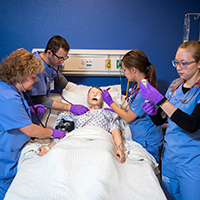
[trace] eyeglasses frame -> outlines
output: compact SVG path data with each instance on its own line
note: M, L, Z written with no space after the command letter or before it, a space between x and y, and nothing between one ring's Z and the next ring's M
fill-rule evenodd
M182 69L186 69L189 64L200 61L200 60L196 60L188 62L184 62L185 66L184 68L181 64L181 62L180 62L175 59L173 61L172 59L172 64L176 69L177 67L175 64L175 60L177 63ZM182 61L182 63L183 63L183 62Z
M65 58L60 57L55 53L51 50L51 51L53 54L54 55L60 60L58 61L64 61L68 59L70 57L68 56Z

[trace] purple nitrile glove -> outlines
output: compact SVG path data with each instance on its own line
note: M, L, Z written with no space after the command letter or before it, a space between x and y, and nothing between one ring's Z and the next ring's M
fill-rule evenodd
M143 102L141 105L146 113L149 115L154 116L157 114L157 109L153 102L149 101L150 102Z
M55 138L65 137L65 135L66 131L63 131L59 129L58 130L56 129L52 129L54 128L50 129L54 132L53 133L51 136Z
M147 87L145 87L140 81L140 93L142 97L157 104L157 103L163 99L163 96L159 91L149 84L148 80L147 83Z
M112 99L112 98L107 90L103 90L102 93L102 97L105 103L109 106L114 102Z
M35 110L36 110L38 115L44 114L46 110L45 106L41 104L36 104L38 105L34 105L35 111L32 106L29 107L30 109L31 114L36 115Z
M113 109L109 108L104 108L104 110L108 110L115 113L115 111Z
M86 107L82 105L71 105L70 112L71 112L77 115L81 115L87 112L88 111L90 110Z

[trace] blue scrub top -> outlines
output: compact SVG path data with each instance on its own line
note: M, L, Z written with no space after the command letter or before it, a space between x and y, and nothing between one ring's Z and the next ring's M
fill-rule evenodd
M38 80L35 82L31 90L28 91L29 96L31 97L33 96L44 95L48 97L49 97L50 93L50 85L53 79L57 77L57 73L51 67L46 64L40 56L40 55L38 54L42 52L34 52L33 55L38 58L42 61L44 66L44 70L40 73L38 73L36 77L37 77ZM36 103L32 97L31 99L34 105ZM28 98L27 101L29 102Z
M129 126L131 130L132 135L132 139L137 142L141 144L144 148L148 146L153 146L158 144L162 142L163 140L163 134L162 129L160 126L156 126L151 120L150 118L143 109L141 105L145 100L141 95L139 90L135 98L129 105L130 110L139 116L136 119L129 123Z
M181 128L169 118L168 117L168 122L169 124L166 131L165 138L164 153L164 157L175 165L179 167L186 167L191 169L200 168L200 130L197 131L193 133L190 133L186 131ZM185 95L182 90L182 88L183 82L175 91L171 97L169 101L171 104L180 109L184 112L190 115L193 111L195 107L199 102L200 104L200 88L188 103L182 103L179 99L183 99ZM186 98L187 101L192 95L193 95L197 88L197 84L196 86L192 88ZM166 93L166 96L168 99L171 93L172 89L170 86Z
M18 159L20 155L22 149L25 144L30 138L30 137L21 132L19 128L31 125L32 123L30 117L30 110L28 105L25 99L17 92L17 88L12 85L8 85L7 83L0 81L0 179L5 179L14 177L16 175Z

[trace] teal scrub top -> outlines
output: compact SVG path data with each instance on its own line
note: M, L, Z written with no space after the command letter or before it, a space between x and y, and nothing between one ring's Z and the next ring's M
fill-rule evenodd
M28 91L28 93L30 96L31 97L33 96L44 95L48 97L49 97L50 93L50 85L53 79L57 77L57 75L56 71L46 64L42 59L39 54L41 52L34 52L33 55L38 58L42 61L44 66L44 70L40 73L37 74L37 80L34 84L31 90ZM34 105L36 103L32 97L31 99Z
M8 85L7 83L0 81L0 179L5 179L14 177L17 171L17 165L20 154L23 147L30 138L30 137L21 132L19 128L31 125L32 123L30 117L30 110L28 105L25 99L17 92L17 88L12 85Z
M163 139L163 134L162 129L160 126L156 126L151 120L150 118L143 109L141 105L145 100L141 95L139 90L134 99L129 105L130 110L138 116L136 119L129 123L129 126L131 130L132 135L132 139L137 142L141 144L144 148L148 146L153 146L159 144Z
M164 157L175 165L185 168L185 167L194 169L196 168L200 168L200 130L197 131L193 133L190 133L186 131L181 128L169 118L168 119L168 125L165 136L164 153ZM197 85L191 89L186 97L186 101L187 100L191 97L193 98L187 103L183 103L179 100L184 98L186 94L183 93L182 88L183 82L175 91L171 97L169 101L170 103L184 112L190 115L193 111L196 105L200 103L200 87L197 92L196 90L198 85ZM168 99L173 89L169 87L166 93L166 96ZM193 97L191 96L194 95Z

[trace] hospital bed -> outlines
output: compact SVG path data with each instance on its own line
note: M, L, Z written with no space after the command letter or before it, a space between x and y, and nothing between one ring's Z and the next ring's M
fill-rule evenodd
M115 148L112 139L111 134L101 128L92 126L89 126L74 130L67 134L65 138L61 139L47 154L41 157L37 156L37 151L40 146L50 142L50 138L36 139L29 142L24 148L19 159L18 170L17 174L6 195L4 200L29 200L40 199L45 200L49 199L68 200L119 200L123 199L146 200L144 199L162 200L166 199L156 175L158 172L158 165L153 157L139 144L131 140L130 133L128 129L124 126L123 133L125 139L126 153L127 158L125 163L120 163L115 153ZM82 104L87 106L87 100L86 98L89 87L74 84L69 82L66 89L63 93L64 98L75 104ZM106 88L110 87L110 93L116 103L120 105L122 102L121 89L120 85L104 87ZM47 126L52 127L58 115L57 111L52 111ZM53 98L60 100L59 95L54 95Z

